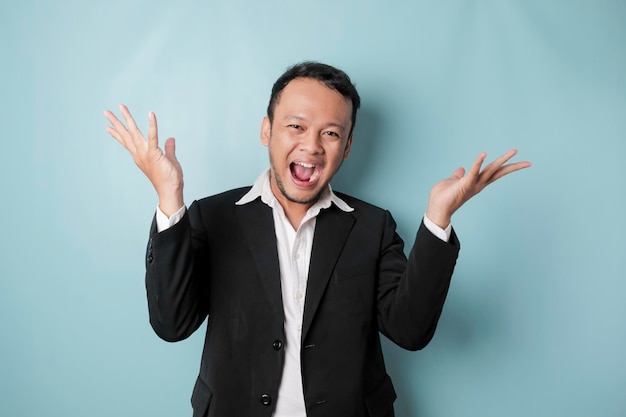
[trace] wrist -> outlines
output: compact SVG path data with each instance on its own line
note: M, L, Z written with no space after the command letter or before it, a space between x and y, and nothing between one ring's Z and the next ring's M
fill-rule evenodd
M159 202L158 207L165 215L169 217L173 214L177 212L180 208L184 206L184 201L182 189L174 192L162 193L158 193L159 198Z
M446 229L450 225L451 221L451 215L444 211L434 208L429 205L426 211L426 216L436 225L442 229Z

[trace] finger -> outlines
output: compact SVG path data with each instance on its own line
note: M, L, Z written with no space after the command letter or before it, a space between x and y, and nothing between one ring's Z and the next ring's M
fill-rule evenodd
M123 132L127 130L123 123L110 111L106 109L103 113L104 115L115 130L116 130L120 133Z
M131 151L130 147L135 148L135 147L125 126L111 111L105 110L104 113L105 116L112 125L105 128L107 132L123 146L127 149Z
M514 156L519 152L515 149L511 149L501 156L493 161L485 167L484 171L495 171L502 167L502 166Z
M128 108L124 104L120 104L119 107L120 110L128 127L127 131L128 131L130 138L128 139L129 145L132 143L131 147L132 146L136 149L146 149L146 141L142 133L138 127Z
M493 160L494 165L502 166L514 156L518 153L517 149L511 149L501 156L494 161Z
M168 159L176 160L175 149L175 140L172 136L166 140L165 145L165 154Z
M504 164L506 163L518 153L517 149L511 149L501 156L492 162L483 170L485 177L487 177L488 182L492 182L501 177L509 173L524 168L515 165L516 169L511 170L507 167L503 172L502 169L508 166ZM523 162L529 163L525 161ZM509 164L509 166L513 164Z
M137 131L139 130L134 119L131 114L126 105L120 103L119 108L124 118L129 131L133 130Z
M488 183L491 183L504 176L516 171L530 167L532 164L528 161L524 161L505 165L497 170Z
M458 179L462 178L465 174L465 169L462 167L458 167L454 172L451 177L452 178Z
M153 111L149 111L149 119L148 142L148 146L151 148L158 148L158 129L156 117Z
M119 121L115 115L114 113L109 110L104 110L103 112L104 116L108 119L111 124L112 124L116 121L120 122Z
M105 129L114 139L124 146L124 142L123 141L115 129L109 126L108 125Z
M480 172L481 167L483 163L486 158L487 154L486 152L482 152L478 157L470 169L470 170L467 175L469 180L474 181L478 176Z
M479 181L483 182L486 185L491 183L505 175L511 172L507 170L501 171L505 165L503 165L519 152L515 149L511 149L501 156L490 163L486 165L482 171L479 175Z

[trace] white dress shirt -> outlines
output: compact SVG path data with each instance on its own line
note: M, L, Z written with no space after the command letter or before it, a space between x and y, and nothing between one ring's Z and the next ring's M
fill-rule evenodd
M308 274L317 215L323 209L329 208L333 204L347 213L354 210L334 193L329 185L320 198L307 212L297 230L294 230L283 209L271 190L269 168L256 181L251 189L235 204L244 205L260 197L262 202L272 208L274 221L280 270L281 288L285 320L284 327L286 340L284 342L285 362L275 410L273 417L307 417L303 391L300 362L301 338L303 316ZM169 218L157 208L157 231L162 231L176 224L186 212L184 206ZM441 229L426 217L424 217L425 226L434 234L443 240L448 241L451 233L451 226Z

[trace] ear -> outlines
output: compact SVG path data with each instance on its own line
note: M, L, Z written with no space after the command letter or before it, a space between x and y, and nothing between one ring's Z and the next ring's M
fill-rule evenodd
M347 159L349 155L350 152L353 139L353 134L351 134L347 141L344 151L343 160Z
M261 143L266 146L270 146L269 145L271 134L271 123L268 117L266 116L265 116L262 121L261 130L260 135Z

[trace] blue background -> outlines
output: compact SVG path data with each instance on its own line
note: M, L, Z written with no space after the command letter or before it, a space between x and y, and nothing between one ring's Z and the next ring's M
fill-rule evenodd
M396 406L398 416L449 417L464 416L626 416L626 302L625 185L626 113L626 3L622 1L329 1L160 1L130 0L45 2L26 0L4 2L0 16L1 160L0 299L0 416L191 416L189 398L199 364L203 330L177 345L158 340L149 327L143 279L145 243L157 196L124 149L105 133L102 111L126 102L145 130L150 109L158 115L162 139L175 135L186 181L186 201L252 182L267 165L267 150L259 143L259 130L273 81L288 65L307 58L328 62L348 71L364 97L353 152L333 186L391 210L406 241L411 241L425 208L431 185L486 150L492 159L513 146L535 166L498 182L462 208L452 221L463 245L449 297L434 341L420 353L405 352L385 341L386 358L399 395Z

